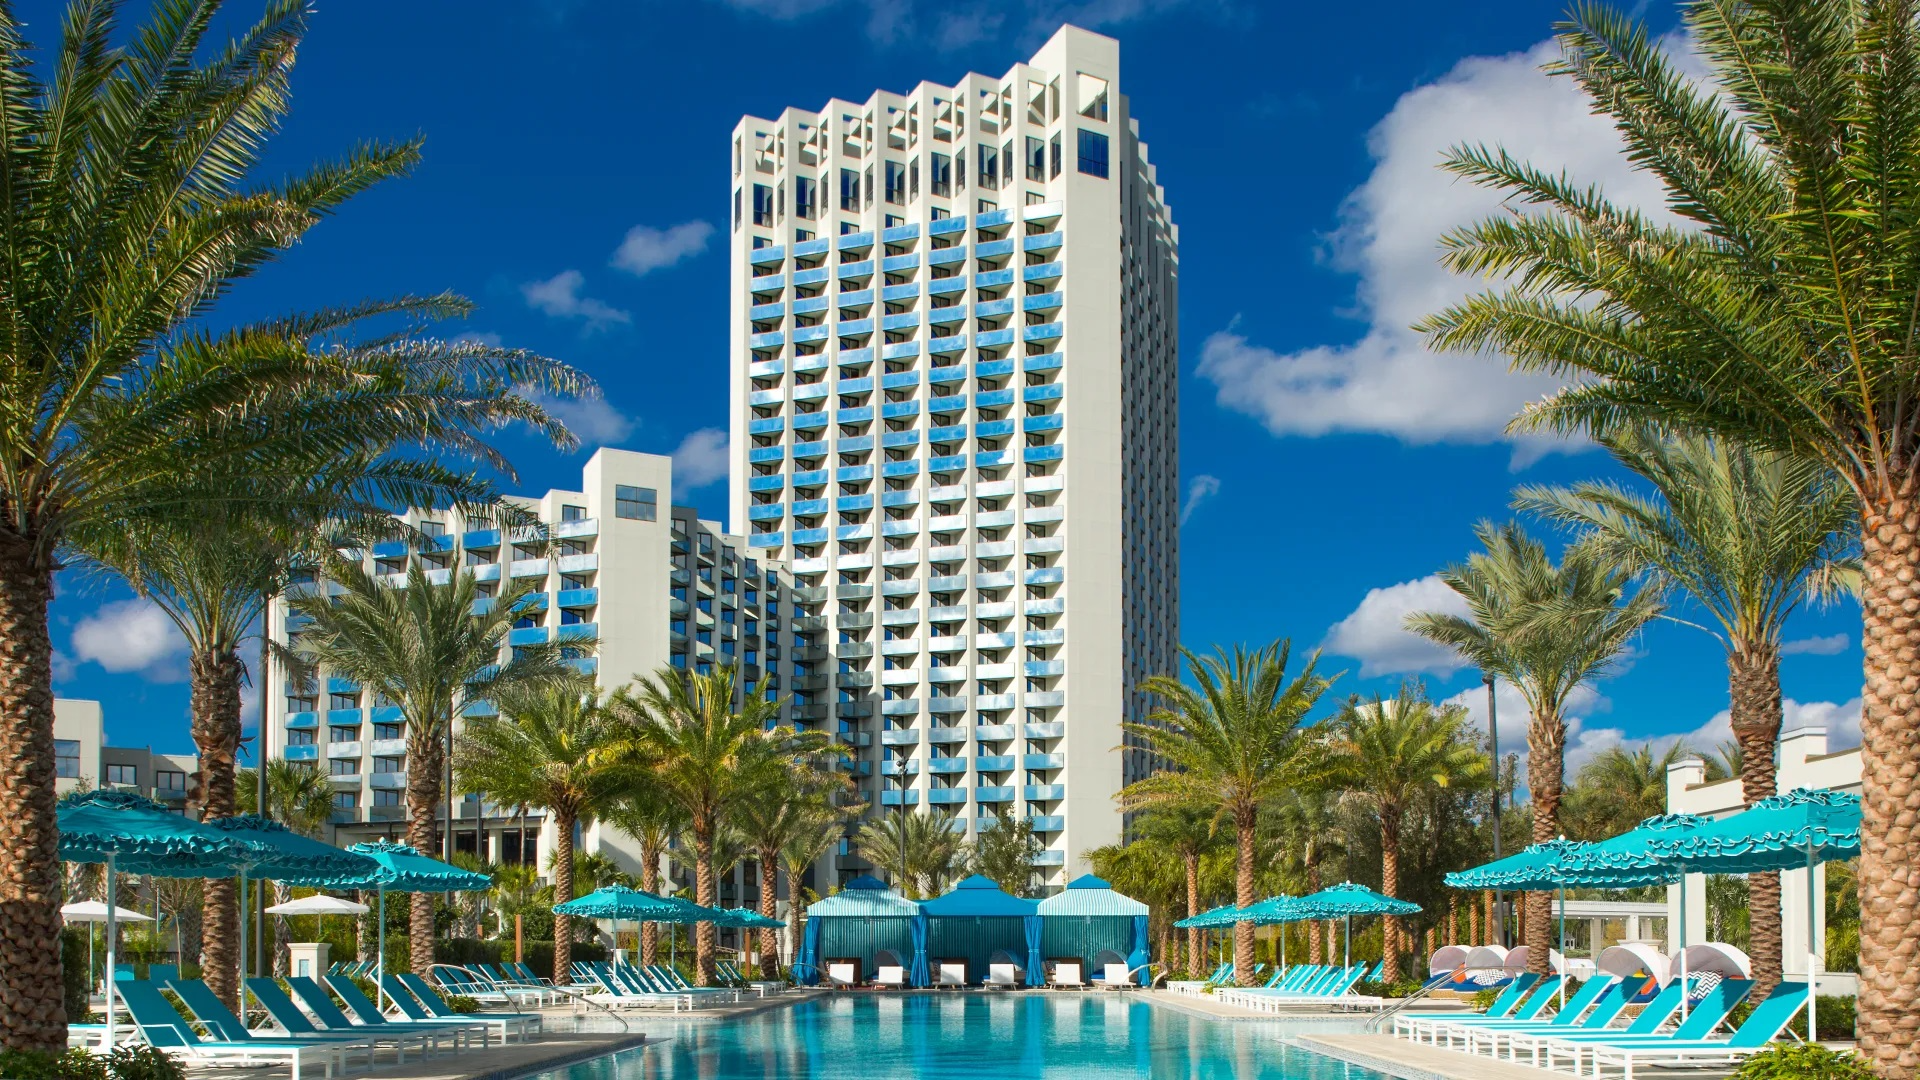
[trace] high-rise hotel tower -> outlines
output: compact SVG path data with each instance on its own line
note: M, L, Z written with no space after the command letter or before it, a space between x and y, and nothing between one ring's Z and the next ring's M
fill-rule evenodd
M1142 678L1174 669L1178 637L1177 232L1121 87L1117 41L1068 26L1001 78L971 74L958 81L741 120L732 137L732 526L760 550L791 561L799 621L794 715L853 746L868 814L935 813L973 834L1003 810L1032 821L1042 843L1034 884L1054 888L1078 872L1086 849L1121 838L1114 793L1152 765L1144 751L1123 747L1122 719L1143 717ZM842 875L862 864L842 853Z

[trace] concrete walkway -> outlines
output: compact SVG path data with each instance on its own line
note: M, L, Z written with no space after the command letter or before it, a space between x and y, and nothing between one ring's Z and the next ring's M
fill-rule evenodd
M1301 1047L1342 1061L1406 1080L1567 1080L1569 1073L1550 1071L1473 1054L1419 1044L1387 1034L1315 1033L1298 1036L1297 1042ZM1728 1069L1689 1068L1669 1074L1691 1080L1719 1080L1732 1074ZM1653 1075L1659 1074L1655 1067L1643 1066L1638 1070Z

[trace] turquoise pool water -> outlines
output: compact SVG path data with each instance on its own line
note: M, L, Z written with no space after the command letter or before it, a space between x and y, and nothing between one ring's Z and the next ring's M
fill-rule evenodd
M816 1080L967 1077L971 1080L1026 1080L1030 1078L1180 1077L1189 1080L1387 1080L1379 1074L1286 1045L1280 1026L1262 1022L1219 1022L1112 994L899 994L826 997L734 1021L681 1021L641 1016L634 1027L662 1041L546 1074L538 1080Z

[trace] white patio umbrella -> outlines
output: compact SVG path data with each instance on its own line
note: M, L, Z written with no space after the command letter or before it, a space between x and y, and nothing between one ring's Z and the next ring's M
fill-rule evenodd
M264 908L267 913L279 915L307 915L320 916L339 915L356 916L365 914L372 909L367 905L346 899L321 894L291 900Z
M152 918L137 911L115 906L111 908L103 902L90 900L70 903L62 907L60 911L65 921L72 923L139 922L153 922ZM89 947L88 966L90 983L94 972L94 938L90 928L88 942Z

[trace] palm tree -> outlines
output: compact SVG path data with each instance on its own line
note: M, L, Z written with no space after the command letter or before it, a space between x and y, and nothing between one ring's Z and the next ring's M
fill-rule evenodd
M485 792L498 800L547 810L555 830L553 900L556 905L574 898L574 828L597 817L631 778L611 754L625 739L623 725L606 709L601 695L584 677L508 687L496 696L497 715L468 718L460 733L455 752L455 782L460 793ZM571 968L571 916L555 912L553 982L567 982Z
M1711 616L1727 656L1731 727L1743 751L1742 787L1748 805L1777 794L1773 753L1781 725L1780 649L1788 619L1808 598L1830 595L1858 574L1847 549L1858 510L1852 493L1826 465L1804 457L1748 448L1728 440L1691 435L1666 436L1642 425L1609 432L1599 439L1623 466L1653 486L1654 496L1644 496L1610 482L1592 481L1568 488L1522 487L1514 504L1572 528L1616 562L1645 574L1658 588L1683 591ZM1779 874L1767 873L1749 877L1752 911L1751 954L1756 993L1766 995L1780 979L1782 956Z
M264 766L267 816L299 834L318 839L332 815L334 790L331 781L314 766L280 759L269 759ZM239 806L252 807L259 805L260 770L246 769L235 774L234 799ZM272 951L275 974L284 976L289 961L285 946L292 938L286 916L274 916L275 945ZM202 955L224 953L210 941L209 924L224 912L210 904L202 919ZM274 904L284 903L292 898L290 885L277 881L273 883ZM210 879L202 897L218 884L232 897L233 883L225 879ZM207 970L207 983L218 993L214 969ZM222 973L230 983L237 972L230 969ZM228 907L223 914L231 918L235 909Z
M1398 898L1402 827L1411 804L1433 788L1477 784L1490 775L1482 752L1467 733L1465 708L1434 705L1419 686L1403 686L1395 699L1349 700L1332 723L1319 767L1321 782L1346 791L1353 802L1367 807L1378 820L1382 853L1382 893ZM1384 981L1399 979L1400 931L1397 917L1388 916L1384 931Z
M1240 647L1205 658L1183 649L1192 685L1173 675L1154 676L1142 682L1142 691L1168 704L1156 708L1146 722L1122 722L1122 728L1172 767L1126 786L1116 798L1125 811L1175 805L1208 808L1218 820L1232 821L1237 841L1236 904L1246 907L1255 901L1256 827L1260 808L1301 779L1306 741L1299 726L1334 680L1317 673L1318 653L1313 654L1297 677L1288 678L1291 643L1283 639L1253 652ZM1249 985L1254 973L1254 926L1243 921L1235 926L1235 972L1241 985Z
M1565 831L1575 839L1604 840L1631 829L1645 819L1665 811L1667 799L1667 770L1696 753L1684 740L1675 739L1658 752L1651 743L1632 748L1609 746L1581 767L1567 800L1569 808L1565 816L1573 822Z
M964 873L966 850L963 834L952 829L952 816L940 813L901 812L876 818L863 825L856 836L855 847L862 858L878 866L897 868L896 884L904 897L925 898L941 895L952 882Z
M1201 912L1200 865L1202 856L1218 847L1221 837L1216 813L1177 804L1157 807L1141 814L1135 819L1132 831L1135 842L1149 845L1179 861L1183 880L1186 918ZM1197 979L1204 974L1196 966L1201 955L1201 929L1188 928L1188 973Z
M457 297L404 298L218 330L212 318L231 285L268 263L357 193L414 167L420 143L363 144L336 162L261 184L255 172L288 107L292 62L309 25L307 5L278 0L226 47L208 39L218 0L161 6L137 34L120 25L115 0L72 0L58 61L34 59L13 10L0 10L0 112L9 134L0 150L6 212L0 215L0 248L15 253L0 269L7 316L0 327L0 401L0 657L0 862L15 869L0 880L9 933L0 951L0 1045L54 1051L66 1045L60 970L49 601L55 572L78 546L135 522L283 509L292 517L351 503L367 511L444 498L446 471L427 464L443 446L448 458L503 463L487 442L505 422L521 420L564 440L564 430L516 387L567 395L589 385L573 371L536 356L479 342L443 343L394 334L391 316L414 322L464 314L471 306ZM354 478L343 489L312 483L332 461L356 455L378 457L402 449L385 476ZM371 323L364 347L344 346Z
M777 723L782 700L769 697L766 681L736 694L736 668L724 665L708 673L687 673L668 667L613 697L608 706L637 729L630 754L649 780L684 811L695 850L696 902L706 907L715 904L714 844L727 815L741 802L768 785L786 782L797 765L830 751L830 737L822 731L803 731ZM695 945L698 982L704 986L713 982L716 929L710 921L696 924Z
M786 784L771 786L741 802L734 810L733 820L750 844L757 866L759 914L771 919L776 915L781 854L798 836L818 833L821 821L839 821L841 816L830 800L832 788L846 789L847 784L830 773L797 770ZM764 927L759 934L760 975L764 978L777 978L778 952L774 929ZM790 882L790 896L797 900L797 879Z
M1346 840L1338 813L1340 794L1319 784L1295 786L1270 805L1271 817L1281 840L1279 855L1288 864L1285 869L1295 874L1304 894L1317 893L1323 886L1321 867L1327 860L1344 854ZM1310 922L1308 929L1309 963L1320 963L1322 939Z
M540 586L524 579L507 587L497 599L482 598L474 575L465 569L454 572L445 585L432 585L418 560L409 565L405 587L391 587L358 565L330 555L326 576L342 588L340 595L311 594L290 599L290 608L312 621L302 640L303 663L323 666L398 705L406 727L408 843L422 851L434 850L446 747L456 708L520 688L570 682L573 676L558 645L517 647L512 660L502 665L498 658L524 601ZM433 964L433 895L416 892L411 903L410 954L417 973L426 974ZM565 649L590 648L592 642L568 641ZM452 820L448 820L447 847L451 847Z
M797 829L780 852L780 860L788 879L791 910L789 921L790 943L804 940L807 906L811 899L818 899L818 894L802 885L804 878L824 857L838 847L844 837L845 815L835 807L832 812L810 818L803 828Z
M1607 671L1644 624L1661 611L1656 597L1647 591L1622 599L1632 574L1589 545L1570 546L1558 567L1519 525L1483 523L1475 529L1484 549L1438 575L1466 604L1469 614L1415 613L1407 618L1408 629L1451 648L1471 665L1515 685L1529 706L1528 775L1534 842L1549 840L1559 834L1568 703L1581 687ZM1526 912L1527 941L1549 941L1551 922L1547 903L1529 903ZM1529 962L1538 974L1546 974L1547 950L1529 953Z
M1703 80L1691 80L1642 27L1614 11L1582 4L1560 29L1564 71L1621 133L1629 162L1661 185L1680 228L1608 202L1598 190L1484 147L1456 150L1446 164L1456 174L1507 196L1501 216L1446 237L1447 264L1508 283L1428 318L1420 327L1437 348L1505 353L1519 369L1560 374L1568 387L1530 406L1514 423L1520 428L1608 433L1628 422L1649 422L1815 459L1838 473L1859 500L1864 623L1861 1043L1880 1076L1909 1078L1920 1068L1912 1010L1920 995L1920 967L1908 962L1920 912L1908 899L1912 866L1920 863L1920 788L1909 780L1920 767L1920 703L1912 694L1920 626L1911 616L1913 562L1920 532L1920 412L1911 407L1920 365L1911 344L1920 321L1920 235L1905 227L1920 204L1920 97L1912 93L1920 32L1909 4L1774 0L1756 4L1693 4L1683 8L1688 45L1707 65Z
M1032 886L1033 860L1042 849L1030 821L1024 818L1016 819L1005 804L995 805L992 821L978 832L967 854L966 862L970 871L991 879L1009 894L1020 897L1028 896Z
M685 830L685 813L677 803L667 798L653 784L642 781L626 784L619 798L603 815L603 820L635 839L640 848L639 889L654 894L660 893L662 864L672 846L674 839ZM640 956L643 966L657 963L658 924L647 922L640 926Z

